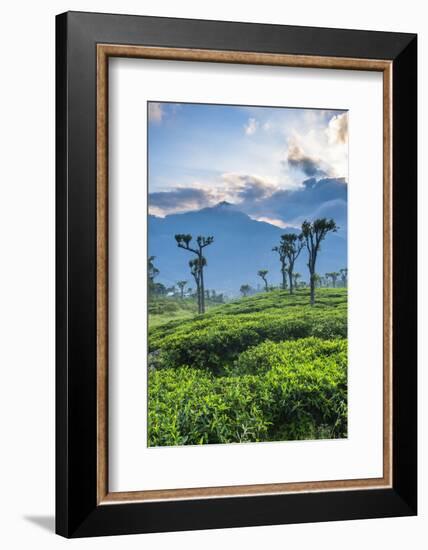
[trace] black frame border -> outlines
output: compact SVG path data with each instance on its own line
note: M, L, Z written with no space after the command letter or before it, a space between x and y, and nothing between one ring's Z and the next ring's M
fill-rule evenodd
M417 148L417 36L413 34L302 27L75 12L67 12L56 17L56 325L56 533L66 537L77 537L281 524L415 515L417 511ZM96 275L96 43L239 51L384 60L392 61L393 81L393 206L393 441L393 485L391 489L371 489L155 502L109 504L97 505Z

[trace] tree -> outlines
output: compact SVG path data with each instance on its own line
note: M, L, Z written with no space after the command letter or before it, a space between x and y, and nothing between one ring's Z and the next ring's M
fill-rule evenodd
M315 287L320 287L321 285L321 277L317 274L315 273L314 277L315 283Z
M205 312L202 309L201 283L201 275L203 267L206 265L206 260L203 256L201 259L195 258L189 261L189 265L191 274L194 278L196 285L196 294L198 306L198 313L200 314Z
M251 286L247 284L242 284L240 288L240 291L243 296L243 297L247 297L250 294L251 290Z
M310 304L314 306L315 300L315 280L314 276L316 272L316 262L321 243L325 238L328 232L336 232L338 228L334 220L332 219L320 218L322 219L317 219L312 222L305 220L302 225L302 233L308 253L308 265L310 276Z
M341 270L340 268L341 281L343 285L343 287L347 287L348 271L348 269L346 268L342 268Z
M291 295L293 292L293 274L295 263L301 251L305 245L303 234L298 234L300 235L292 233L288 234L281 235L281 247L283 250L286 258L288 262L287 270L289 279L290 293Z
M340 273L336 272L330 272L325 274L326 278L330 278L332 282L332 287L335 288L337 279L339 277Z
M149 257L148 258L148 288L149 294L154 293L156 293L156 289L155 278L159 275L160 271L156 268L154 264L155 256L151 256Z
M301 274L296 272L292 274L293 282L294 287L297 288L298 286L298 279L301 278Z
M200 311L198 313L205 313L205 300L204 277L203 270L206 265L206 260L203 255L203 249L211 244L214 240L214 236L203 237L205 236L198 236L196 240L197 244L197 248L192 248L190 244L192 240L192 235L188 234L176 234L175 238L178 247L193 253L197 256L197 261L193 268L191 267L191 274L195 277L192 271L192 269L196 269L198 281L197 285L199 298L198 301Z
M287 282L286 277L287 271L286 254L281 240L280 246L276 246L272 248L272 251L277 252L279 255L280 263L281 263L282 285L282 290L286 290L287 286Z
M261 277L264 282L265 286L265 290L267 293L269 289L268 286L268 282L266 277L268 273L268 270L259 270L257 274L260 278Z
M177 281L177 285L180 290L180 295L181 299L184 299L184 290L187 284L187 281L183 280L184 281Z

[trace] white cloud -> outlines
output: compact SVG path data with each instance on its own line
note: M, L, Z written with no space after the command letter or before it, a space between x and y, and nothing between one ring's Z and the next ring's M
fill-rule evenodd
M272 218L266 216L256 217L249 216L253 219L260 222L265 222L283 229L284 229L291 226L280 219Z
M339 144L343 144L347 143L348 137L348 115L345 111L345 113L338 115L333 116L330 120L327 128L326 129L327 138L330 145Z
M258 121L254 118L249 118L247 123L244 127L245 133L247 135L251 135L255 134L257 130L259 125Z
M165 112L161 103L151 102L149 104L148 112L149 122L160 124L165 114Z
M258 204L265 199L267 199L280 189L277 183L265 177L247 174L225 173L215 182L194 182L185 186L176 186L167 190L150 193L149 202L149 213L159 217L174 213L180 213L212 206L224 201L239 205L248 204Z
M341 113L330 118L328 122L319 114L319 122L305 125L293 130L289 138L289 146L293 147L295 151L299 151L304 160L310 160L317 164L320 170L330 177L335 177L339 178L348 176L348 146L347 123L347 113Z
M330 168L318 157L307 154L303 149L296 138L290 138L287 153L287 161L289 166L298 170L303 173L305 177L322 177L330 175Z
M270 179L262 176L245 174L230 173L226 173L221 176L225 184L225 192L229 195L229 199L239 203L247 200L258 201L272 196L279 188L278 184Z

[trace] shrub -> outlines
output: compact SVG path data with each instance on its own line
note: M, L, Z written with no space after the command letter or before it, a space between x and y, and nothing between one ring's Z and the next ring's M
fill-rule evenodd
M160 364L168 368L186 365L197 368L205 368L219 374L235 360L241 352L266 340L277 342L316 336L320 338L345 338L347 331L347 323L346 312L329 312L315 309L310 312L295 311L279 313L263 313L229 316L217 316L176 326L172 333L160 334L150 338L150 351L161 349L161 360Z
M347 426L347 364L346 357L347 341L342 339L324 341L314 337L290 342L265 342L242 353L230 368L227 376L215 376L212 372L194 369L187 366L153 371L149 375L149 446L286 440L346 437Z

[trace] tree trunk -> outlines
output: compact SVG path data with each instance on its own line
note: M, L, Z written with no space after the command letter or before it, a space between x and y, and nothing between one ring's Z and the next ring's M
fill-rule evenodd
M287 285L286 280L286 272L284 266L282 270L282 289L285 290L286 290Z
M315 301L315 273L311 272L310 275L310 305L313 306Z
M200 275L200 294L201 310L201 314L205 313L205 292L204 288L203 271L202 261L201 260Z
M288 272L289 280L289 293L292 294L293 294L293 283L292 272L290 271Z
M201 312L200 292L200 288L199 281L197 281L197 288L196 292L197 294L198 310L198 314L202 313Z

